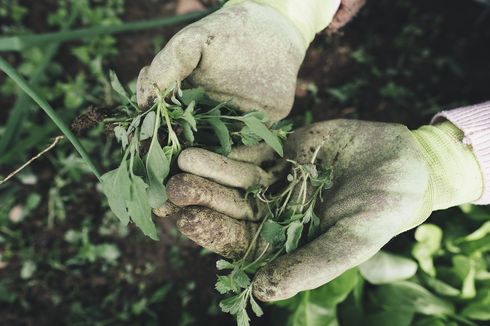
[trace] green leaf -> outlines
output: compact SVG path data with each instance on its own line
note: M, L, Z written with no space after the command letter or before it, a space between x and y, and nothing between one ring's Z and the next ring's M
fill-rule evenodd
M220 270L233 269L234 267L235 266L231 263L223 259L221 259L217 261L216 264L217 269Z
M414 312L398 311L383 311L369 315L368 315L364 321L366 325L387 326L411 326L414 315Z
M252 115L248 115L250 116L245 116L239 119L245 123L250 129L255 134L262 139L278 153L282 158L283 154L283 150L282 145L278 137L271 132L265 125L265 124L258 119Z
M133 162L133 173L137 175L138 176L142 177L142 178L146 176L146 171L145 166L140 156L138 155L134 155Z
M183 133L185 138L191 145L194 143L195 139L193 131L189 123L185 121L184 120L181 124L181 125L183 129Z
M248 275L244 272L240 270L234 270L231 276L232 276L233 281L241 288L246 288L250 285L251 281Z
M298 247L299 241L301 237L304 225L300 222L297 221L290 224L289 225L287 229L287 237L285 246L287 254L288 253L290 253L294 251Z
M461 315L470 319L487 321L490 320L490 289L483 289L474 300L469 303L461 312Z
M333 306L328 306L320 302L310 300L309 293L304 293L299 295L301 296L300 303L296 309L292 313L288 321L288 325L293 326L338 326L337 319L336 308Z
M284 227L277 223L270 220L267 220L264 224L263 226L260 234L263 239L273 245L279 245L283 243L286 239L285 231L285 227Z
M221 147L219 151L220 154L227 155L230 153L231 149L232 143L229 131L225 124L218 118L207 118L206 121L210 124L219 140Z
M227 275L223 276L219 276L215 285L215 289L221 294L225 294L229 292L239 292L239 288L235 283L231 276L230 275Z
M237 322L237 326L249 326L250 324L250 319L245 308L241 308L236 315Z
M344 301L347 297L353 290L358 283L358 282L362 281L356 268L354 268L345 272L335 279L324 285L314 290L310 290L310 300L328 306L334 306Z
M114 129L114 133L117 140L120 142L123 149L123 150L126 149L126 148L128 144L128 137L126 131L123 127L119 126L116 126Z
M122 224L127 225L129 221L129 215L126 208L126 201L130 199L130 193L131 181L129 177L126 160L123 160L118 168L108 172L101 176L102 189L108 200L109 205L111 209L121 222Z
M151 212L151 208L148 201L146 190L147 186L141 178L137 176L132 176L132 180L130 190L131 195L129 200L127 202L128 211L131 218L138 228L140 228L143 233L149 237L154 240L158 240L155 224L153 222Z
M164 180L168 175L170 168L170 162L167 158L156 137L152 140L146 160L146 169L148 177L149 186L148 191L148 200L152 208L159 208L166 202L167 198L165 186L163 184Z
M263 311L259 305L254 298L253 295L250 295L250 302L252 310L257 317L261 317L263 315Z
M238 295L234 295L221 301L219 305L223 312L229 313L235 315L244 307L244 302L243 304L242 296Z
M433 262L433 256L440 250L442 237L442 230L438 226L431 224L421 224L416 230L415 234L415 238L417 241L412 250L412 254L417 260L422 270L432 276L436 276L436 271Z
M422 277L428 288L432 289L432 290L441 295L448 296L459 296L461 291L448 284L440 280L433 278L429 276L422 276Z
M414 312L426 315L454 315L454 307L448 302L437 297L421 286L415 283L406 281L401 281L385 285L379 286L373 295L373 300L386 310L388 311L395 310L407 312Z
M461 298L467 299L472 298L476 296L475 279L476 273L475 262L471 258L460 255L452 256L452 261L454 266L453 270L458 276L462 282Z
M380 251L369 260L359 266L360 273L364 278L372 284L384 284L407 279L415 275L417 268L417 263L410 259L395 255L382 251Z
M463 238L462 240L467 241L474 241L482 239L488 235L490 234L490 221L487 221L479 228L475 231L468 235Z
M199 88L187 89L182 91L182 95L180 96L180 100L186 105L190 105L192 101L199 103L204 99L205 99L205 90L201 87L197 87Z
M142 141L150 138L153 136L155 127L156 114L154 111L150 111L145 117L141 126L140 135L140 141Z
M262 139L251 130L248 126L245 126L241 129L240 134L241 140L244 145L249 146L255 145L259 143Z
M126 91L119 80L116 74L113 70L110 70L109 73L110 82L113 89L115 91L123 97L129 101L129 97Z
M197 131L197 123L195 118L193 114L194 113L195 101L192 101L187 107L180 118L181 119L188 123L192 128L192 130Z

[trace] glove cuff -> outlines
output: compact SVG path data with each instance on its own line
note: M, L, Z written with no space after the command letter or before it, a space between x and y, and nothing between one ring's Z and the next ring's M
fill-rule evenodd
M256 3L267 5L275 9L291 20L292 23L297 27L304 39L307 48L314 38L315 34L326 28L331 22L340 5L341 0L231 0L226 3L226 6L237 4L247 1L252 1Z
M480 198L483 192L483 176L480 167L476 158L472 151L471 147L463 143L464 133L451 122L447 121L431 126L424 126L412 132L414 136L422 148L422 152L429 166L430 181L426 205L433 208L432 210L444 209L450 207L472 202Z
M464 132L464 136L463 143L470 145L483 173L484 191L481 197L473 203L475 204L484 205L490 204L490 102L480 104L448 111L443 111L435 116L432 122L436 123L446 119L450 121L456 126Z

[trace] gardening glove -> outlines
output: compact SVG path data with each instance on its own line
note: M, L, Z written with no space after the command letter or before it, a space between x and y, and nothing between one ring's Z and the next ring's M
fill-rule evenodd
M321 235L311 242L291 253L280 257L260 269L254 279L253 294L262 301L282 300L293 296L298 292L315 288L335 278L347 270L362 263L370 258L395 236L424 222L432 211L470 202L479 198L483 192L482 172L470 147L462 143L463 133L450 122L424 127L412 132L402 125L350 120L334 120L314 124L296 131L285 143L285 156L302 164L309 162L316 148L320 147L316 162L333 167L334 187L324 193L324 200L314 209L321 220ZM268 161L267 166L271 166L272 154L263 148L261 153L251 154L253 148L237 150L228 158L200 149L187 149L178 159L179 168L188 173L175 176L169 182L169 198L174 204L184 207L178 211L178 227L182 233L202 246L228 257L241 257L257 227L256 219L260 218L261 210L255 203L245 199L239 190L256 184L269 185L282 175L262 168L258 165Z
M188 26L175 35L153 60L150 66L144 67L139 74L136 88L138 104L142 107L146 107L152 103L158 91L163 91L187 78L192 85L203 87L210 98L219 102L229 101L230 106L245 112L256 110L262 110L266 112L270 121L277 121L287 116L292 107L295 92L297 75L307 48L316 33L326 27L332 19L340 4L340 0L259 0L253 1L231 0L221 9L195 23Z

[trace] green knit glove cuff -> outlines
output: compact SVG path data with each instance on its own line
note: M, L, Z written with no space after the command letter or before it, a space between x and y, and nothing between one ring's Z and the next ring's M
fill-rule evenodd
M247 1L252 1L261 4L267 5L275 9L291 20L291 21L299 30L305 41L305 45L307 48L314 38L315 34L326 28L331 22L340 5L340 0L231 0L226 3L226 6L238 4Z
M456 206L474 201L481 197L484 188L482 171L476 158L470 146L463 143L464 133L449 121L430 126L424 126L412 132L414 136L422 148L422 152L429 166L430 183L424 206L432 211Z

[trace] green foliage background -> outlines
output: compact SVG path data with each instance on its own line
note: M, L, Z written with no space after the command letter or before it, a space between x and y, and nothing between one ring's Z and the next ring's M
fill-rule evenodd
M154 243L130 227L121 226L110 212L96 180L68 143L64 142L0 188L0 324L52 323L89 324L228 324L232 321L218 311L218 294L213 290L216 256L193 246L175 231L170 221L159 221L160 242ZM331 118L355 118L404 123L413 128L428 122L433 114L441 109L488 100L490 80L490 7L468 0L442 1L379 0L370 2L343 34L332 37L321 34L311 47L300 75L300 88L293 115L304 123ZM464 206L433 214L427 224L397 237L369 263L347 272L336 280L316 290L299 294L295 298L265 307L265 316L252 323L268 325L484 325L490 318L490 258L490 210L485 207ZM107 71L113 67L132 86L138 71L179 27L119 36L101 35L61 44L52 43L18 53L6 52L1 53L56 109L67 124L90 104L109 107L119 100L111 88ZM172 5L165 1L77 0L22 1L7 0L0 2L0 28L2 36L21 35L74 28L120 24L125 21L172 15ZM5 176L45 147L60 132L2 73L0 77L0 175ZM80 135L80 139L100 169L106 171L116 166L119 154L111 137L107 137L100 126Z

